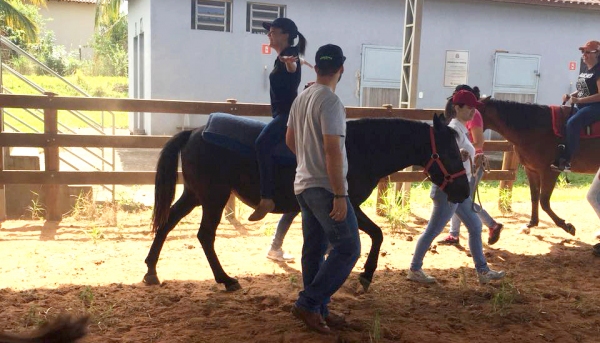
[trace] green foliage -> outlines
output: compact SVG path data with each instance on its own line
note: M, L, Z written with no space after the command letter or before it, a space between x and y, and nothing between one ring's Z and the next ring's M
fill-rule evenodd
M381 322L380 313L381 312L377 311L374 318L372 326L372 328L369 333L370 342L373 343L381 342L382 336Z
M44 215L45 211L40 201L40 197L38 193L31 191L32 194L33 192L34 197L31 201L31 204L27 207L27 211L31 213L31 219L34 220L42 219Z
M494 313L498 313L503 316L509 308L515 301L519 294L518 289L508 279L504 279L501 284L499 289L493 293L491 300Z
M87 72L91 75L103 75L126 76L128 72L127 16L122 16L106 27L99 27L92 40L91 45L95 52L93 63L87 65Z
M39 13L38 5L44 5L46 0L30 0L25 3L21 0L0 0L0 33L8 38L14 43L22 47L29 43L37 41L40 29L43 25L43 21L42 17Z
M397 192L394 183L389 183L387 188L383 195L382 200L381 209L383 212L386 219L389 223L393 232L397 232L408 225L408 220L410 213L410 204L409 199L403 199L403 192Z
M45 31L41 36L39 42L30 45L28 50L30 50L42 63L62 76L71 74L75 72L82 62L75 58L74 54L67 52L64 46L55 44L56 39L53 31ZM39 70L37 74L43 74L43 70Z

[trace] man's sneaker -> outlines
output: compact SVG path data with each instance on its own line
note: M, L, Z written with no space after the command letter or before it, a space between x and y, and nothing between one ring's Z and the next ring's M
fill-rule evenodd
M500 238L500 234L503 228L503 224L497 222L494 226L489 228L489 231L488 244L491 245L495 244L499 239Z
M443 245L460 245L460 241L459 237L456 237L450 234L445 239L438 241L438 244Z
M435 283L436 279L433 277L428 275L421 269L417 271L412 271L414 270L409 269L407 276L407 279L413 281L421 283Z
M494 280L499 280L505 277L505 272L503 271L499 271L489 270L486 272L477 272L480 285L481 284L486 284Z
M290 262L294 260L294 256L286 253L280 248L281 249L273 250L271 248L267 254L267 258L277 261L282 262Z

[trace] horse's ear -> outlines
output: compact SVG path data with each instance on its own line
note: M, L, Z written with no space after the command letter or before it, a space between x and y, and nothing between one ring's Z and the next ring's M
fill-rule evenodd
M492 98L491 96L487 96L481 99L480 100L481 102L486 103Z

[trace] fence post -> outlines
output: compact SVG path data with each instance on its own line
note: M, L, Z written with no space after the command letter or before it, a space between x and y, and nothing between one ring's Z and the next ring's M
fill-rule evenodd
M0 228L2 223L6 218L6 211L5 190L5 185L0 183ZM4 152L9 150L9 148L0 147L0 172L3 171L4 163ZM0 135L3 131L3 109L0 108ZM0 87L2 87L1 83ZM0 74L1 76L1 71Z
M49 184L44 186L46 213L46 220L53 221L60 221L62 216L59 210L58 196L60 185L54 184ZM60 163L59 156L59 147L44 147L45 167L45 171L50 172L58 172ZM48 134L58 135L58 126L57 109L44 109L44 132ZM49 92L48 92L43 93L51 98L58 94ZM50 141L46 143L51 143Z
M499 192L499 196L498 205L501 210L509 212L512 211L512 191L514 180L508 181L500 181ZM502 170L507 170L514 171L516 176L517 167L519 163L517 155L514 151L506 151L503 156Z

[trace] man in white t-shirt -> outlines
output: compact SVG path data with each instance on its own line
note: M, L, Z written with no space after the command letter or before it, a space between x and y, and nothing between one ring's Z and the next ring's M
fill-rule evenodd
M286 143L297 158L297 165L294 190L302 211L302 222L304 242L302 252L302 271L304 286L292 310L293 314L313 330L326 334L330 332L329 326L340 320L329 313L327 306L331 297L343 284L352 270L360 254L360 243L357 220L348 197L348 187L346 177L348 166L345 147L346 121L345 109L339 98L334 92L344 70L343 64L345 60L341 47L329 44L319 48L316 54L315 70L317 74L316 82L305 90L296 98L291 107L286 138ZM323 259L329 243L333 246L326 260Z
M348 197L348 184L346 177L348 166L345 143L346 131L346 112L343 104L335 93L335 89L344 71L344 63L346 59L340 47L332 44L328 44L319 48L316 55L315 71L317 72L317 81L298 96L292 105L285 142L295 155L298 163L294 185L294 190L302 211L302 231L304 238L302 249L302 275L304 286L291 312L310 328L320 333L327 334L331 332L329 326L340 324L340 318L329 313L327 306L332 295L344 284L360 255L360 239L358 235L358 223ZM325 261L324 257L329 242L333 247Z

